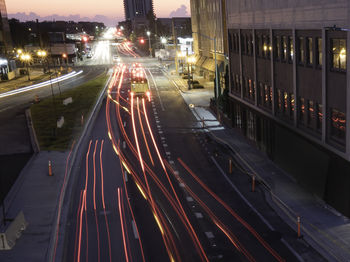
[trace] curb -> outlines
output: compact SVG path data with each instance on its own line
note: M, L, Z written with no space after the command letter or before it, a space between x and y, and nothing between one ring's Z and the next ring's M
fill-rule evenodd
M61 215L60 224L61 224L60 228L64 228L66 223L62 223L62 220L66 221L67 219L64 215L68 216L69 205L64 206L63 204L67 198L70 198L72 192L72 188L67 188L72 177L71 177L75 162L77 160L77 156L83 141L86 139L86 135L91 131L92 125L96 119L98 110L100 110L105 93L113 73L111 73L106 83L104 88L102 89L93 109L92 110L82 132L78 141L73 151L71 156L66 179L66 183L63 185L63 190L62 192L63 196L62 201L61 210L58 210L59 204L59 198L57 199L56 204L56 210L53 223L54 228L52 231L49 241L50 243L47 251L46 260L50 262L54 260L54 247L56 238L54 237L58 236L58 238L65 239L65 231L62 232L61 237L58 233L58 227L57 229L58 221L58 214L60 211ZM63 245L60 249L57 245L56 256L58 258L61 254L61 258L55 261L61 261L63 252Z
M36 134L32 120L31 112L30 108L28 109L26 109L25 112L27 122L28 130L29 128L30 138L31 142L34 153L39 153L40 151L40 146L38 142Z

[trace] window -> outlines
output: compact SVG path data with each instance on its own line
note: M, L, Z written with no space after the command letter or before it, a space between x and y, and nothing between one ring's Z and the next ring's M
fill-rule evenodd
M277 97L278 101L277 106L278 112L281 112L282 110L282 95L280 90L278 88L277 93Z
M331 112L331 138L335 139L337 141L345 141L345 129L346 125L345 114L335 109L332 109Z
M304 37L299 37L299 51L298 56L299 62L300 64L304 64L305 60L304 61L305 49L305 44Z
M245 35L241 35L241 50L242 54L245 54L246 52L246 36Z
M247 38L247 43L248 53L249 55L253 55L253 42L252 37L250 34Z
M258 84L258 103L260 106L264 106L265 104L265 100L264 89L263 84L264 83L260 82Z
M290 94L290 119L294 119L295 102L294 94Z
M252 81L250 78L248 81L249 95L248 94L249 98L253 99L254 98L254 94L253 90Z
M346 40L344 39L332 39L332 55L333 65L333 69L340 70L346 70Z
M308 65L312 65L313 63L313 40L310 36L308 39L307 37L307 63Z
M286 61L287 59L287 38L288 37L284 36L282 38L282 46L283 50L282 57L283 61Z
M299 120L300 124L304 125L305 123L305 102L304 98L300 98L300 105L299 116Z
M280 60L281 56L281 40L280 36L278 36L274 38L275 50L274 56L276 60Z
M307 112L308 116L307 121L307 125L310 129L311 128L313 127L314 119L314 105L313 101L309 100L308 103L308 108Z
M317 38L317 65L322 66L322 58L323 60L322 55L322 38Z
M321 131L322 129L323 114L322 110L323 110L322 104L317 104L316 109L317 118L316 127L318 131Z
M284 92L284 97L283 101L284 103L284 107L283 111L286 116L288 113L288 106L289 108L288 101L288 93L286 92Z
M294 55L294 51L293 38L291 37L289 37L289 61L292 62L293 60Z
M263 36L263 50L264 54L263 56L267 58L270 58L270 53L272 49L271 45L270 44L270 37L268 36Z

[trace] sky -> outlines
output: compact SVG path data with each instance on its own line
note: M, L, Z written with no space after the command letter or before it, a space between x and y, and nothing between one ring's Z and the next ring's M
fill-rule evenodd
M40 20L54 18L57 20L62 19L78 20L82 18L92 20L104 20L107 25L111 25L110 23L123 20L124 18L123 0L44 0L5 0L8 14L10 18L16 18L22 20L33 20L36 15ZM179 16L190 15L190 7L189 9L190 0L180 0L172 1L166 0L154 0L155 13L157 17Z

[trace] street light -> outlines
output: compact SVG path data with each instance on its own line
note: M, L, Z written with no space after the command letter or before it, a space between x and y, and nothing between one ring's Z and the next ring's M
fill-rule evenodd
M37 56L41 58L43 66L44 73L46 72L44 63L43 62L43 61L46 57L47 56L47 52L44 50L40 50L37 52Z
M148 31L146 33L148 37L149 43L149 44L150 57L152 57L152 52L151 41L150 37L151 33L152 32Z
M28 76L28 81L30 81L29 65L29 63L32 58L30 54L26 53L22 53L20 57L20 60L25 63L26 63L27 72Z
M188 71L188 87L190 91L191 88L192 83L193 85L193 71L192 66L196 61L196 60L195 56L189 56L187 57Z
M179 51L177 53L177 57L180 58L182 67L182 74L184 71L184 67L183 58L184 58L187 56L183 53L185 52Z

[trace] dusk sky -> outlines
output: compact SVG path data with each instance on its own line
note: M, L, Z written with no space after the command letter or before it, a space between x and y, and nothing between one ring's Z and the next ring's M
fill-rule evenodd
M9 17L21 18L27 16L16 14L19 13L24 13L29 14L31 11L41 17L46 17L54 15L65 16L80 15L80 17L87 17L92 18L97 15L107 16L106 23L111 20L122 20L124 17L123 0L56 0L49 1L45 0L32 0L28 1L22 0L7 0L6 4ZM167 17L174 11L178 11L173 16L181 16L187 13L189 15L190 11L189 4L190 0L180 0L174 1L154 0L156 17Z

